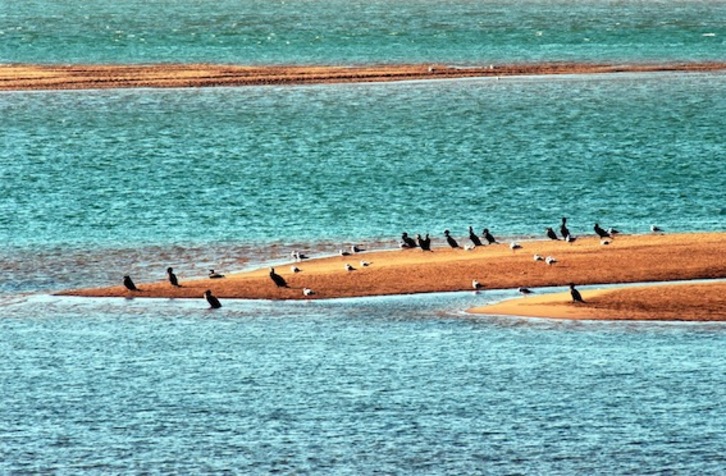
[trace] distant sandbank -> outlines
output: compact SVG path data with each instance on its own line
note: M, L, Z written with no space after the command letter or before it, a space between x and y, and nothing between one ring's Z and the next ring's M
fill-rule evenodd
M437 64L346 66L256 66L201 64L48 65L40 64L10 64L0 65L0 91L90 89L125 88L169 88L330 83L402 81L407 80L566 74L593 74L635 72L710 72L726 70L726 62L684 62L657 64L601 64L579 63L501 64L468 67Z
M469 250L437 246L432 253L417 249L368 251L348 256L330 256L278 264L275 271L287 281L288 287L278 288L270 279L269 268L229 274L221 279L180 276L181 287L174 287L162 280L164 269L150 283L141 276L133 276L140 291L129 291L119 284L114 286L64 291L63 296L200 298L208 288L219 298L276 299L316 299L473 290L472 281L477 280L487 289L531 288L565 286L571 282L581 285L726 278L726 233L689 233L665 235L620 235L605 246L596 237L580 237L573 245L562 241L541 240L520 242L522 248L513 251L507 243L484 246ZM589 310L579 318L612 316L612 305L621 306L618 311L635 310L633 314L620 312L619 317L640 316L682 318L692 310L707 319L726 318L726 284L693 284L696 293L704 292L704 286L714 286L707 299L702 296L698 307L680 284L676 293L661 287L656 297L653 290L645 290L642 295L628 288L619 300L608 303L607 299L614 291L609 290L581 308ZM534 254L556 257L557 262L551 266L533 259ZM547 296L556 304L564 302L566 311L581 310L567 304L568 299ZM313 289L315 295L303 296L303 288ZM526 297L521 302L537 303L533 297ZM518 308L514 313L528 315L524 310ZM345 264L351 265L356 270L346 271ZM550 314L562 313L552 306ZM484 311L497 312L493 305ZM293 272L291 266L297 266L301 271Z

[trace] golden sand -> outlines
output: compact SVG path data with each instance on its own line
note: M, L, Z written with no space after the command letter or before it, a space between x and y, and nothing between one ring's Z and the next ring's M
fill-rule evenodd
M691 63L637 64L543 63L537 64L492 65L468 67L457 67L438 64L351 66L249 66L202 64L98 65L50 65L16 64L0 65L0 91L120 88L163 88L299 84L400 81L407 80L557 74L584 74L634 72L661 72L670 71L691 72L726 71L726 62Z
M692 233L688 234L619 236L603 246L596 237L580 237L573 245L562 241L523 241L521 250L512 251L507 243L478 247L471 251L434 246L434 252L425 252L419 249L375 251L361 253L351 256L334 256L306 260L301 263L285 263L276 267L276 271L286 279L289 287L277 288L270 278L268 268L230 274L222 279L181 279L181 287L173 287L167 282L144 282L143 277L133 276L140 292L132 292L119 285L115 286L67 291L59 293L65 295L107 297L153 297L200 298L207 288L220 298L287 299L315 299L472 290L472 280L478 280L487 289L564 286L571 282L581 285L724 278L726 274L726 233ZM631 289L623 290L621 308L608 307L608 299L592 296L592 303L576 308L568 304L552 313L588 310L585 317L610 317L614 308L623 316L636 316L624 312L631 309L641 315L682 317L683 312L693 305L686 292L678 293L662 290L657 298L650 298L655 289L644 289L642 296ZM534 254L556 257L557 263L550 265L533 259ZM723 303L718 306L711 300L699 308L712 308L716 314L722 313ZM303 287L315 290L315 296L303 297ZM547 296L556 304L569 300L565 298ZM351 264L356 270L346 272L344 264ZM520 302L536 303L535 298L527 297ZM297 265L302 272L292 273L291 265ZM360 260L370 262L369 266L361 266ZM515 314L537 314L516 310ZM610 296L615 291L608 291L601 296Z

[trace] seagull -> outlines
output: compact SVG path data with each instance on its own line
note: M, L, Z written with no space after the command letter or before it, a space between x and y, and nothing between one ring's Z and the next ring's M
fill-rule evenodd
M447 242L451 248L459 248L459 246L457 242L454 238L450 236L450 232L447 228L444 232Z
M595 223L593 228L595 232L601 239L606 238L612 238L611 234L607 232L607 231L600 227L598 223Z
M622 233L618 230L614 228L611 227L607 229L607 232L611 235L619 234Z
M471 244L468 244L464 246L464 250L468 251L472 251L474 250L476 246Z
M546 236L552 240L559 240L559 239L554 231L551 227L547 227L546 230Z
M520 287L519 289L518 287L518 292L523 295L526 295L531 294L534 292L528 288L524 287Z
M514 250L513 251L517 249L521 249L523 247L517 242L512 242L510 245L510 249Z
M221 308L222 306L219 300L213 295L211 290L207 290L204 292L204 296L207 301L210 305L210 308L215 309Z
M563 238L563 239L567 240L568 237L571 236L569 230L566 225L567 219L566 217L562 217L562 222L560 228L560 232Z
M574 283L570 283L569 285L571 297L573 302L578 302L583 303L585 302L582 297L580 293L575 287Z
M222 274L216 273L214 269L210 269L209 271L208 278L211 279L218 279L226 277Z
M360 266L362 267L366 267L370 266L370 262L366 261L360 261Z
M299 262L303 260L308 258L308 256L295 250L296 251L291 252L291 257L297 262Z
M356 270L356 268L355 268L349 264L346 263L345 266L346 271L351 272Z
M573 235L572 234L568 234L565 239L565 241L571 244L575 242L577 238Z
M533 257L534 261L543 261L546 259L543 256L536 254Z
M494 244L498 243L494 237L490 233L488 228L484 228L482 232L485 239L488 243L489 244Z
M275 272L275 270L272 266L270 269L269 275L272 280L278 288L283 287L288 287L287 283L283 277Z
M312 289L306 287L305 289L304 287L302 292L304 296L310 296L316 294Z
M339 251L339 255L342 256L350 256L351 253L342 249L340 250Z
M479 237L475 234L472 226L469 226L469 239L471 240L474 247L483 245Z
M173 268L172 267L168 267L166 271L167 275L168 275L168 279L171 285L175 287L180 287L177 277L173 272Z
M602 240L601 240L600 244L604 246L609 245L610 245L611 242L609 240L605 239L604 239Z
M417 238L419 246L421 247L422 251L432 251L431 248L431 240L429 236L429 234L426 234L425 238L421 238L420 234L417 234Z
M404 248L416 248L417 246L416 241L410 237L408 235L406 232L403 232L401 238L402 242L401 243L401 247Z
M135 285L130 276L126 275L123 278L123 284L128 290L133 291L139 291L139 290Z
M472 281L472 285L473 289L478 290L482 289L484 286L476 279Z
M353 253L357 253L365 251L366 250L355 245L352 245L351 248L351 252Z
M547 256L545 259L546 264L548 265L552 265L558 262L555 258L551 256Z
M655 225L651 225L650 230L654 233L663 233L664 231L663 229Z
M302 272L301 271L301 269L294 265L292 265L290 269L291 269L291 272L296 273Z

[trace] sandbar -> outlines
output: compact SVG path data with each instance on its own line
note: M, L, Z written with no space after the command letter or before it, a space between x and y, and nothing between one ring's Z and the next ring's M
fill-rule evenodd
M288 287L278 288L270 279L268 267L228 274L222 279L180 276L181 287L174 287L162 279L165 270L160 270L150 282L143 276L133 276L141 291L127 291L121 284L103 287L62 291L60 295L107 297L201 298L205 290L210 289L218 298L262 299L277 300L338 298L473 290L472 281L477 280L487 289L534 288L564 286L572 282L578 285L659 282L726 278L726 233L684 233L668 234L620 235L605 245L595 236L581 236L572 244L563 241L541 240L520 241L522 249L512 250L507 242L469 249L449 249L440 237L431 252L414 249L373 250L348 256L331 256L315 257L296 263L291 260L276 266L276 272L286 279ZM678 293L665 291L653 298L654 290L646 289L642 294L627 288L619 308L608 307L607 299L591 297L593 304L576 308L565 303L566 314L588 310L585 317L610 316L614 308L621 316L676 316L681 320L688 308L695 306L687 291ZM724 315L724 303L715 298L701 301L697 315ZM533 259L534 254L556 257L557 263L550 265ZM724 284L714 284L711 293L726 296ZM563 303L563 297L547 296L554 304ZM303 287L314 290L314 296L303 296ZM520 315L538 315L518 309L510 313ZM500 308L491 305L486 312L503 313ZM538 302L529 297L520 301L534 304ZM353 266L355 271L346 271L345 264ZM609 290L601 296L611 296L615 291ZM291 266L296 266L302 271L293 273ZM563 314L559 308L548 314ZM704 285L699 283L696 289L699 293ZM634 314L621 312L633 308ZM673 298L684 304L674 305ZM589 311L601 310L596 316Z
M483 77L498 77L532 75L621 73L628 72L721 72L726 70L726 62L700 62L621 64L609 64L553 62L532 64L494 64L479 66L456 66L441 64L395 64L348 66L338 65L268 65L260 66L211 64L0 64L0 91L23 91L125 88L172 88L337 83L364 82L375 82Z

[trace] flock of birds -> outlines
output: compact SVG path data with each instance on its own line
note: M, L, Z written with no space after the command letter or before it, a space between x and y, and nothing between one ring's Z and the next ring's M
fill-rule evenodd
M431 248L431 239L428 233L423 236L417 234L415 239L410 237L407 232L403 232L398 246L403 249L419 248L425 252L434 252ZM481 236L477 235L472 226L468 226L470 244L463 246L467 250L472 250L477 247L487 245L500 244L487 228L483 228ZM567 217L562 217L558 235L552 227L546 227L545 232L546 237L552 240L565 241L571 244L578 238L572 234L567 226ZM592 228L603 245L609 245L611 241L620 231L613 228L604 229L596 222ZM270 280L279 288L289 288L287 281L271 267L269 273ZM211 290L205 290L204 297L212 309L217 309L222 307L218 298L214 296ZM363 253L365 249L353 244L349 249L341 249L338 254L345 257ZM444 237L449 247L455 249L462 248L447 228L444 232ZM535 253L533 261L543 261L550 267L558 262L554 256L542 256ZM181 287L172 267L168 267L166 271L168 282L174 287ZM124 275L123 284L127 290L135 292L140 291L129 275ZM572 301L578 303L585 302L573 283L569 284ZM295 263L299 263L309 258L306 254L296 251L291 251L291 257ZM213 269L209 269L208 279L217 279L224 278L223 274L218 273ZM474 278L472 282L472 288L476 291L483 289L484 285ZM301 293L305 296L312 296L316 294L314 290L304 286ZM531 294L535 291L521 286L518 290L523 295ZM664 233L663 229L653 224L650 229L654 233ZM515 241L509 245L513 252L523 246ZM350 273L358 269L345 262L344 269ZM293 274L303 271L296 265L292 265L290 269ZM371 263L362 259L359 263L361 267L368 267Z

